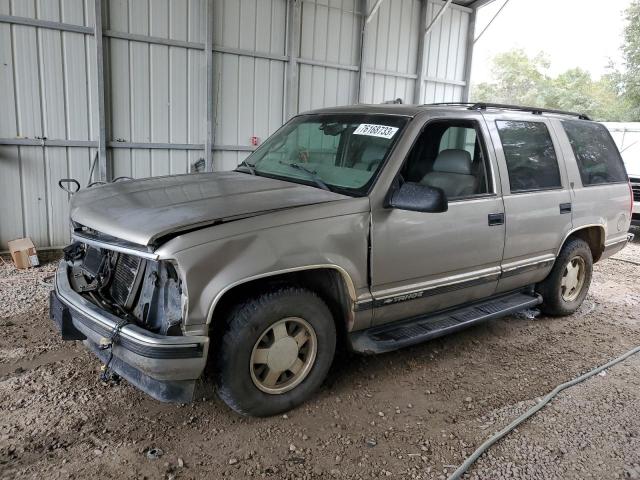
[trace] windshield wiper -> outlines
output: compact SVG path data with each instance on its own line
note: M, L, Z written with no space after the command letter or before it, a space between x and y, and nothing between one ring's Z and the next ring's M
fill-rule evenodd
M256 174L255 169L255 165L249 163L244 160L236 167L238 168L243 167L249 170L250 174L255 176Z
M296 163L290 163L282 161L279 161L279 163L304 172L308 174L308 175L318 187L328 191L331 191L330 187L318 176L317 172L301 165Z

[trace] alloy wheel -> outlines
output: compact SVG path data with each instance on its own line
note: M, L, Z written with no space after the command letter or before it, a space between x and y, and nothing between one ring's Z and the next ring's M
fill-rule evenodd
M315 331L311 325L303 319L298 317L288 317L274 323L264 331L254 346L251 356L250 363L251 378L256 387L265 393L274 394L281 394L291 390L301 383L308 375L315 361L318 343Z

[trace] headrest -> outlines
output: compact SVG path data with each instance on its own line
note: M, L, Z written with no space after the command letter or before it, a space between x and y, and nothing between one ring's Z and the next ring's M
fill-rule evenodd
M447 149L440 152L434 162L433 167L433 172L451 173L468 175L472 175L472 162L471 157L468 151L460 149Z
M384 157L387 151L388 147L386 146L369 143L362 152L360 161L363 162L381 161Z

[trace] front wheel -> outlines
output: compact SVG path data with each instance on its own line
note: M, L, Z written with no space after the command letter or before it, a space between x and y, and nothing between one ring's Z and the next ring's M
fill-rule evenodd
M232 409L243 415L268 416L287 411L305 401L322 383L332 362L336 345L336 332L333 318L326 304L314 292L299 288L284 288L257 296L237 306L230 314L217 357L217 389L219 397Z
M537 289L544 299L540 309L546 314L556 316L564 316L572 314L579 308L587 294L591 282L593 265L593 261L590 247L584 240L577 238L572 238L565 244L557 258L552 270L545 280L538 285Z

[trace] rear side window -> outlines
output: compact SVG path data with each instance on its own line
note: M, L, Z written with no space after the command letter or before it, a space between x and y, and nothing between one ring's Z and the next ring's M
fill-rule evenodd
M568 137L576 159L583 185L594 185L608 183L626 182L627 178L622 159L614 142L606 128L602 125L585 121L570 120L561 122Z
M557 188L561 187L561 182L556 154L549 132L545 124L540 122L516 121L501 121L496 121L502 144L508 171L511 192L522 192Z

